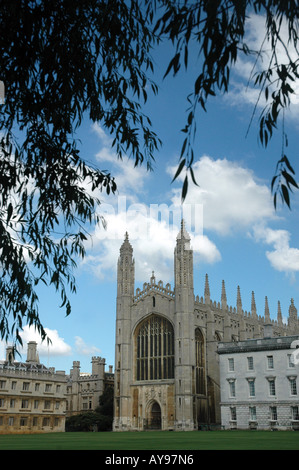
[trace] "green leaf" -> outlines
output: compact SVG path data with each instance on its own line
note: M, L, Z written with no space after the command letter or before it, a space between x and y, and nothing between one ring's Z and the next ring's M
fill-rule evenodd
M180 164L176 172L174 178L173 176L172 182L174 182L177 177L178 177L182 170L185 164L186 160L184 158L180 163Z
M188 176L186 175L183 185L182 190L182 203L185 199L187 194L188 188Z
M291 165L290 164L290 163L286 155L285 154L281 160L283 162L285 162L289 170L290 172L291 170L291 173L295 174L295 172Z
M289 208L290 208L290 205L289 192L286 186L282 184L281 185L281 189L282 199L285 201Z
M294 179L290 174L283 170L282 173L282 174L287 182L288 188L290 184L297 188L298 188L298 184L297 183Z
M197 186L199 186L196 180L194 175L193 168L191 167L189 167L190 172L193 183Z

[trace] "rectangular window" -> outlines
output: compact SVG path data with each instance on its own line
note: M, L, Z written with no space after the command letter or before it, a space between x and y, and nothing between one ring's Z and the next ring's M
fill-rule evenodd
M275 384L275 380L274 378L272 379L268 379L269 387L269 392L270 396L275 396L276 394Z
M253 359L253 357L247 357L247 362L248 370L254 370Z
M52 384L46 384L45 387L45 392L51 392L52 386Z
M273 369L274 367L274 360L272 355L268 356L267 357L267 365L268 369Z
M15 408L15 399L10 399L10 408Z
M9 426L13 426L14 424L14 417L9 417L8 420L8 424Z
M256 421L256 408L254 405L253 407L249 407L249 412L251 422L252 421Z
M39 391L40 387L40 383L36 383L35 386L35 391Z
M277 421L277 407L275 406L271 406L270 409L270 420L273 421Z
M234 360L233 358L229 358L228 361L228 370L230 371L234 371Z
M254 379L250 379L249 381L248 379L249 389L249 396L251 397L255 397L255 381Z
M235 380L229 380L229 389L230 397L235 397L236 395L236 393Z
M0 389L5 389L6 384L6 380L0 380Z
M21 408L23 409L27 409L29 404L28 400L27 399L23 399L21 403Z
M291 408L291 412L292 420L299 421L299 406L292 406Z
M289 377L290 385L290 389L291 395L297 395L297 387L296 378L294 377L290 378Z
M22 417L21 419L20 417L20 426L27 426L27 419L26 417Z
M230 417L231 421L236 421L237 419L236 411L236 407L231 407L230 410Z
M29 389L30 383L28 382L23 382L23 386L22 390L25 391L29 391Z
M16 381L12 381L11 386L11 390L16 390L16 386L17 382Z
M44 409L48 409L47 410L51 408L51 401L49 400L45 400L44 405Z
M5 402L4 398L0 398L0 408L3 408L5 404Z

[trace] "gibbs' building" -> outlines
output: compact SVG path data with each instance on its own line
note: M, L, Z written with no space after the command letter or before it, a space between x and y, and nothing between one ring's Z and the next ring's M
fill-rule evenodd
M224 281L222 285L221 302L211 301L208 280L206 275L204 297L194 296L193 275L193 252L190 246L190 238L182 221L174 252L174 290L168 283L164 286L162 281L157 282L153 273L149 283L145 283L142 290L134 288L134 267L133 250L127 235L120 249L117 272L117 297L115 375L114 391L115 395L113 430L118 431L155 429L168 430L195 430L202 424L216 424L221 422L220 411L220 391L219 362L216 345L220 341L235 341L263 337L264 326L272 322L273 335L280 336L299 333L299 325L296 309L292 300L289 310L288 324L283 324L281 311L278 303L277 321L271 320L266 297L264 317L257 315L254 297L252 292L251 312L243 312L239 286L237 292L237 306L233 308L227 305Z

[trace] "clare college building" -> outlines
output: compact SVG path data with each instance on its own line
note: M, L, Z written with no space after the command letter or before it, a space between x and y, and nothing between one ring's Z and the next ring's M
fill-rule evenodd
M154 274L141 290L134 287L134 267L133 250L127 234L121 247L117 270L117 303L114 390L115 399L113 431L158 429L165 430L196 430L204 423L221 424L221 401L219 355L217 351L219 342L238 342L263 338L266 326L271 323L274 336L280 337L299 334L299 326L296 309L292 300L290 305L287 325L282 320L282 313L278 302L277 320L271 320L266 297L264 316L257 315L254 293L252 293L251 312L243 311L240 289L237 289L237 307L228 307L224 281L221 287L221 302L211 301L208 279L206 275L204 296L200 298L194 295L193 277L193 252L190 245L190 238L182 221L181 229L177 237L174 253L174 287L156 280Z

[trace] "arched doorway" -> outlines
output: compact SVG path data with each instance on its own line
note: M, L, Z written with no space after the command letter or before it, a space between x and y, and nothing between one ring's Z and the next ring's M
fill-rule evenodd
M153 402L153 403L150 410L148 424L148 428L151 429L161 429L161 410L160 406L157 402Z

